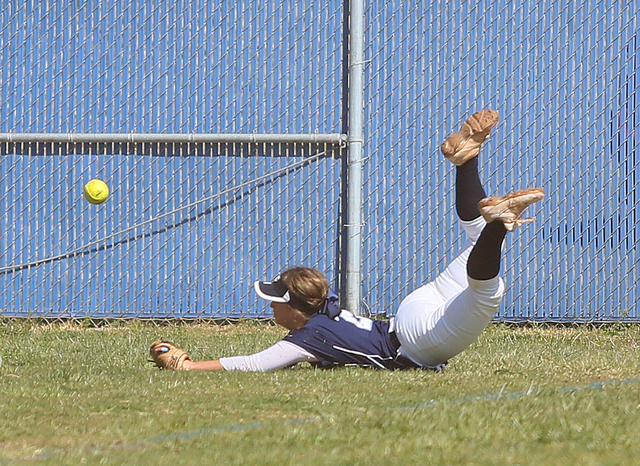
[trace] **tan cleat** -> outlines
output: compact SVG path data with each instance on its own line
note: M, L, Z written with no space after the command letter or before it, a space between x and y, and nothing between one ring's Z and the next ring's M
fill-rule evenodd
M521 219L520 216L526 207L543 199L545 195L544 189L540 188L526 188L528 189L519 190L504 196L495 196L482 199L478 204L479 209L481 214L488 223L498 220L502 221L507 231L513 231L515 226L519 226L523 223L533 221L533 219Z
M460 130L447 138L441 146L441 150L446 158L456 165L461 165L478 155L482 145L487 138L491 130L499 122L499 115L497 111L489 109L485 109L470 116L463 124Z

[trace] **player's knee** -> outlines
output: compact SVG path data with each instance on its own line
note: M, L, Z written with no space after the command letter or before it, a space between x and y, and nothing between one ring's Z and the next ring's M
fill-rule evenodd
M499 277L487 280L476 280L469 277L469 287L473 295L474 300L479 306L495 309L499 307L505 292L505 285L503 280Z

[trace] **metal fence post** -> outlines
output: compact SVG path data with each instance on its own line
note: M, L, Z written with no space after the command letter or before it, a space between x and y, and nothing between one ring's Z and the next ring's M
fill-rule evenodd
M345 307L356 314L360 313L361 294L362 242L363 176L362 177L363 163L362 151L363 143L363 108L364 90L363 86L364 46L364 5L362 0L352 0L350 4L349 21L350 34L349 39L349 116L348 139L347 188L347 217L345 226L346 236L346 298Z

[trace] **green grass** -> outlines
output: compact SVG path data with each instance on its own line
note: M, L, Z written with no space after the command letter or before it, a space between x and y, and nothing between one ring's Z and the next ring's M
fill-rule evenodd
M272 325L249 322L225 326L179 325L162 327L136 322L101 327L9 321L0 324L0 464L103 464L374 465L404 464L571 465L637 464L640 453L640 351L638 347L640 326L512 327L492 325L470 349L450 362L444 373L411 371L393 373L353 368L319 372L304 364L294 369L265 374L225 373L178 373L160 371L147 362L147 347L157 337L169 339L184 347L196 360L257 351L278 340L284 333Z

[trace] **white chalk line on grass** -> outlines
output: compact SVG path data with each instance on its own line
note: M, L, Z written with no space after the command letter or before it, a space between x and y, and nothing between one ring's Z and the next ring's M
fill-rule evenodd
M510 392L504 392L504 387L500 392L474 396L468 396L441 401L435 400L410 406L405 406L387 409L391 411L405 411L442 406L506 399L518 399L546 392L560 394L579 391L601 389L607 386L613 386L640 383L640 378L628 378L626 379L601 381L579 386L571 386L545 390L541 388L536 392L534 384L524 391ZM280 425L287 425L302 424L322 420L323 416L317 416L301 418L279 422L275 421L257 422L243 425L238 424L167 434L159 434L145 441L136 442L140 445L160 443L171 441L195 438L212 433L234 431L251 430L275 424Z
M116 450L120 450L133 449L141 447L160 444L172 441L178 441L192 439L214 434L238 431L246 431L271 426L279 427L306 423L321 419L320 415L312 417L289 419L282 421L268 421L256 422L248 424L234 424L203 428L194 430L155 435L146 440L142 440L131 442L124 442L105 445L88 446L81 449L87 455ZM24 457L12 460L8 460L0 458L0 466L15 464L15 462L42 461L52 458L57 454L64 454L69 451L65 449L57 449L45 447L32 456Z
M249 424L235 424L224 426L205 428L189 431L165 434L159 434L148 439L130 444L133 446L140 446L157 444L169 441L183 440L187 439L198 438L207 435L217 433L239 431L246 431L274 425L280 426L297 425L319 420L322 416L304 417L303 418L289 419L282 421L268 421L256 422Z
M445 400L431 400L424 403L387 409L387 411L394 412L414 411L424 409L479 402L520 399L545 394L563 394L581 391L598 390L610 386L619 386L640 383L640 378L624 378L626 379L600 381L584 385L572 386L549 389L538 387L533 383L525 390L513 392L505 392L504 388L497 392L474 396L467 396ZM128 449L160 444L168 442L187 440L225 432L249 431L270 426L278 426L299 425L323 420L324 416L318 415L280 421L263 421L246 424L232 424L156 435L144 440L132 442L89 447L85 450L87 454L95 454L112 450ZM10 464L16 461L41 461L49 458L58 453L66 453L66 450L52 449L45 449L39 455L9 461L0 459L0 465Z
M392 411L408 411L436 407L443 407L449 405L457 405L475 402L497 401L503 399L522 399L527 397L540 395L545 393L552 394L561 394L589 390L602 389L608 386L616 386L636 383L640 383L640 378L625 378L627 379L599 381L584 385L563 387L552 389L541 387L536 387L534 382L525 390L514 392L505 392L506 385L498 392L484 394L473 396L468 396L441 401L439 400L431 400L427 402L413 405L395 408L391 408Z

